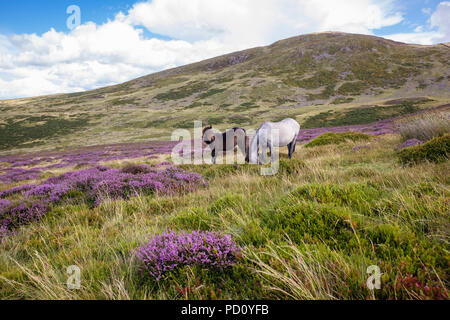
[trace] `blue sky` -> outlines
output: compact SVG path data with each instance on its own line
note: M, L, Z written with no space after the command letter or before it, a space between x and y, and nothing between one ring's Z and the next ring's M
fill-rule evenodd
M134 1L118 0L99 1L87 0L78 1L70 0L24 0L12 1L2 0L0 3L0 33L34 33L41 34L48 31L52 27L59 31L67 31L66 24L66 8L71 5L78 5L82 10L82 20L91 21L98 23L106 22L108 18L113 19L116 13L130 8Z
M129 10L136 1L122 0L109 0L105 1L87 0L25 0L11 1L1 0L0 5L0 34L6 35L28 33L35 33L41 35L53 27L56 31L69 32L66 26L66 20L68 16L66 12L67 7L71 5L76 5L80 7L82 11L82 22L90 21L101 24L113 19L118 12ZM167 37L153 33L145 29L145 36L167 39Z
M128 10L138 1L120 0L109 0L105 1L87 0L20 0L12 1L2 0L0 3L0 34L10 34L31 33L42 34L53 28L58 31L67 32L66 22L67 16L65 13L66 8L71 5L78 5L82 10L82 22L90 21L100 24L107 22L108 19L113 19L118 12ZM401 22L392 26L384 27L373 31L377 35L387 35L397 33L413 32L416 27L427 23L429 15L423 12L422 9L429 9L433 12L441 1L439 0L405 0L395 2L398 11L404 13L404 20ZM168 38L150 32L145 35L164 38Z
M450 40L450 1L424 0L244 0L143 0L139 2L123 0L96 1L92 0L0 0L0 99L86 90L122 82L147 74L231 52L271 43L284 38L312 32L338 31L376 35L403 42L429 45ZM81 25L74 30L69 30L66 25L67 15L66 10L69 5L78 5L81 11Z
M426 13L427 9L433 12L441 1L435 0L407 0L405 1L401 1L395 2L398 8L404 15L404 20L401 22L392 26L382 28L379 30L375 30L375 34L380 36L398 33L402 33L413 32L416 27L422 25L426 25L430 15Z

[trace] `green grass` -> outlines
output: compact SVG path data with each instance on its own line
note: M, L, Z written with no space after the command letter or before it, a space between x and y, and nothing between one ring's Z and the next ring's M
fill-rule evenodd
M158 94L154 98L162 101L177 100L189 97L195 93L205 90L207 88L207 84L203 82L191 82L186 85L175 89L173 89L167 92Z
M397 116L410 114L420 110L412 102L405 102L400 105L388 106L379 106L363 107L338 111L329 110L307 118L303 123L302 128L308 128L333 127L339 126L364 124L387 119Z
M400 136L387 135L377 137L363 153L352 152L353 142L306 148L299 145L292 161L282 152L279 175L262 177L257 165L182 165L182 169L197 172L208 180L209 187L189 194L170 196L143 195L127 200L107 201L97 208L92 208L85 202L61 204L41 220L24 227L0 244L0 297L22 299L425 299L447 297L449 249L449 179L448 160L440 163L421 163L405 168L398 163L395 149L400 141ZM154 233L161 233L168 228L176 230L219 230L230 235L244 250L235 267L222 272L205 268L187 267L171 273L159 283L140 273L131 251ZM371 265L378 265L382 271L381 289L373 291L366 288L366 268ZM77 264L81 269L81 290L68 290L65 284L67 278L66 267Z
M338 104L349 103L353 101L355 99L353 98L345 98L340 97L336 98L330 103L334 104Z
M253 109L257 109L260 107L253 102L246 102L244 103L243 103L239 106L233 108L233 111L236 112L244 112Z
M366 82L362 81L357 81L355 82L346 82L344 83L338 88L337 93L341 95L357 95L362 94L365 90L369 88L369 86Z
M219 93L226 91L226 89L212 89L200 95L200 98L203 99Z
M355 132L334 133L326 133L319 136L306 144L305 147L308 148L319 146L334 144L335 145L343 143L349 141L366 141L371 139L370 136L363 133Z
M89 116L85 114L76 117L76 118L67 117L45 116L19 116L7 119L5 124L0 124L0 150L16 147L20 147L25 145L29 147L45 143L47 139L59 136L67 135L82 130L89 125Z
M118 106L122 105L135 104L137 102L136 99L130 98L123 98L125 99L118 98L120 99L115 99L109 102L110 105L113 106Z
M320 70L313 76L305 79L297 80L290 78L284 81L287 85L295 86L308 89L313 89L318 88L324 86L334 85L337 81L337 75L336 71L324 70Z

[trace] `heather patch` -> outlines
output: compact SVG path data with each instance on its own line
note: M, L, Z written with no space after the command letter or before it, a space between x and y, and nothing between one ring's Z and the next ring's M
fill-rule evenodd
M223 235L219 232L201 231L194 231L190 233L182 232L177 234L173 231L168 231L160 235L156 235L147 243L137 249L134 254L142 265L142 272L147 273L158 281L166 274L172 271L185 266L199 266L203 268L211 268L223 270L235 264L241 249L234 243L229 235Z
M0 199L0 242L4 237L13 233L14 229L21 225L27 224L42 217L46 212L47 208L47 204L43 201L34 201L30 199L26 199L21 202L11 202L4 199Z
M70 200L84 201L92 206L97 206L107 199L127 199L138 194L151 194L166 195L193 191L199 187L206 185L206 181L198 174L171 167L159 170L145 165L134 165L119 169L114 169L102 166L66 173L56 177L51 177L41 184L31 185L26 185L5 190L0 193L0 223L2 235L12 231L18 227L38 219L45 214L50 206L60 203L63 199Z
M38 179L48 170L78 166L94 166L104 162L128 159L145 158L150 159L161 154L170 154L172 149L175 144L172 142L150 142L146 143L141 143L101 146L61 152L49 152L37 154L0 156L0 161L10 166L2 169L3 173L0 176L0 184L8 184L28 180Z
M37 179L41 177L42 171L41 169L33 168L29 169L19 168L8 168L4 170L7 172L1 175L0 176L0 183L7 184L9 184L21 181Z

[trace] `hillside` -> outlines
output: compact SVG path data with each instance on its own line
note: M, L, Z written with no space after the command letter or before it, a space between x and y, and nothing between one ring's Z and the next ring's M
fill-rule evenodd
M450 49L444 45L424 46L403 44L377 37L332 32L305 35L279 41L271 45L238 52L142 77L123 84L85 92L0 101L0 150L1 154L50 149L64 149L68 147L154 140L169 140L172 130L176 128L193 128L192 120L200 120L223 129L236 125L255 128L264 121L292 117L296 118L304 128L360 124L414 112L421 109L444 104L450 102L449 77Z
M322 33L284 40L263 48L256 48L143 77L120 85L79 93L0 101L0 299L78 299L207 300L400 299L449 299L450 223L450 130L449 49L443 45L429 46L406 45L374 37L336 33ZM191 153L193 164L176 165L171 155L177 142L168 140L174 128L192 128L192 120L203 120L220 128L241 125L247 128L256 127L265 120L275 120L289 116L301 122L297 148L291 160L283 146L276 175L261 175L262 166L250 164L210 164L200 151ZM381 287L371 287L369 279L378 280Z

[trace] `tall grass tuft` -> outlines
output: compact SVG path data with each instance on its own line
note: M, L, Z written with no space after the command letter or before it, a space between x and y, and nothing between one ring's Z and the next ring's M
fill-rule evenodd
M417 139L425 142L437 137L445 135L446 133L450 133L450 112L446 111L447 112L431 112L423 114L408 121L402 122L399 127L399 131L404 141L411 139Z
M349 274L351 268L343 258L336 252L330 252L326 253L317 251L308 251L304 252L296 245L292 242L288 240L288 245L276 245L270 244L266 246L266 251L262 253L256 253L251 250L247 250L244 254L248 260L254 264L255 272L260 275L266 280L268 290L277 293L284 298L297 299L301 300L305 299L310 300L333 300L343 298L345 292L349 292L349 286L342 280L345 273Z

